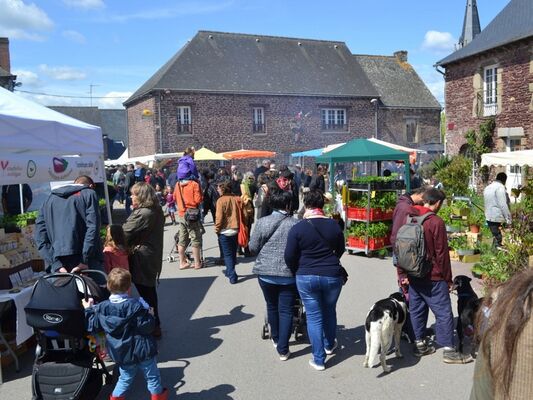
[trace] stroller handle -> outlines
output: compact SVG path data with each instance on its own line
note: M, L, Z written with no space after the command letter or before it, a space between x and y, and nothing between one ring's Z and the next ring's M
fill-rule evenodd
M104 272L100 270L92 269L83 269L85 270L80 270L79 273L81 275L85 275L89 276L92 274L100 275L100 276L104 278L104 280L107 280L107 274Z
M86 282L84 281L80 275L72 273L66 273L60 272L62 273L53 273L42 277L43 279L47 279L65 277L73 277L78 280L82 283L84 298L87 302L89 298L88 293ZM35 289L37 285L34 285L32 292L32 296L33 296Z

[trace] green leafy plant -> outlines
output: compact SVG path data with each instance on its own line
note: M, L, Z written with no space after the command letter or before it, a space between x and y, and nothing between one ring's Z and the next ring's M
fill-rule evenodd
M450 239L448 243L448 246L452 249L456 251L460 249L466 249L468 248L468 244L466 236L462 235L458 236L455 236Z
M469 181L472 169L472 161L464 156L458 155L452 158L449 165L436 173L436 177L442 182L445 191L447 195L463 195L468 193L468 189Z
M390 231L390 225L383 222L371 223L367 227L366 223L360 222L362 223L354 223L348 228L347 232L348 236L359 237L379 238L387 236Z
M15 226L21 228L26 226L32 222L34 223L38 215L38 211L33 211L31 212L27 212L22 214L14 215L5 215L0 222L0 227L6 228L4 227Z
M478 166L481 160L481 155L487 153L491 152L493 145L493 140L492 140L495 127L495 118L489 118L479 125L479 129L477 130L471 129L466 132L464 136L468 145L469 155L470 153L474 161Z

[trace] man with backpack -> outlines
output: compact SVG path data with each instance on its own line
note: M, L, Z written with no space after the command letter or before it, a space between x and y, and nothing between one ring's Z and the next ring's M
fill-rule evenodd
M425 333L429 309L434 313L436 321L436 342L444 348L443 355L443 362L453 364L464 364L472 361L471 357L462 354L454 349L454 321L449 292L452 282L451 265L446 231L444 221L436 215L445 199L445 194L438 189L430 188L423 193L423 206L413 206L418 210L419 216L414 217L398 230L395 241L395 252L398 262L407 274L409 279L409 304L410 316L415 335L415 355L420 357L435 352L435 347L426 342Z

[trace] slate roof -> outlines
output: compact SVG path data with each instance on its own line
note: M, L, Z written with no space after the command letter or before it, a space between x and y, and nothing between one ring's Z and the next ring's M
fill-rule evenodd
M376 88L379 94L381 102L386 106L391 107L403 107L441 109L441 105L429 90L413 68L409 63L400 61L396 56L357 55L353 56Z
M344 42L327 41L205 31L199 31L192 40L188 43L135 92L124 104L128 104L153 90L164 89L201 92L279 95L339 96L360 97L376 97L377 92L359 66Z
M511 0L511 1L472 41L472 42L436 63L438 65L443 66L500 46L533 36L533 0Z
M121 141L127 144L128 135L127 131L126 110L122 109L100 109L97 107L84 107L62 106L49 106L49 108L84 122L101 127L103 135L107 135L111 139L117 141Z

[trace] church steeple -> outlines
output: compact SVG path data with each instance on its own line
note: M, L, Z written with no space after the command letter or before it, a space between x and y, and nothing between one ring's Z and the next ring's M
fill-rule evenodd
M481 31L477 6L476 0L467 0L466 9L464 19L462 32L461 36L459 40L459 49L465 46L472 41L477 34Z

